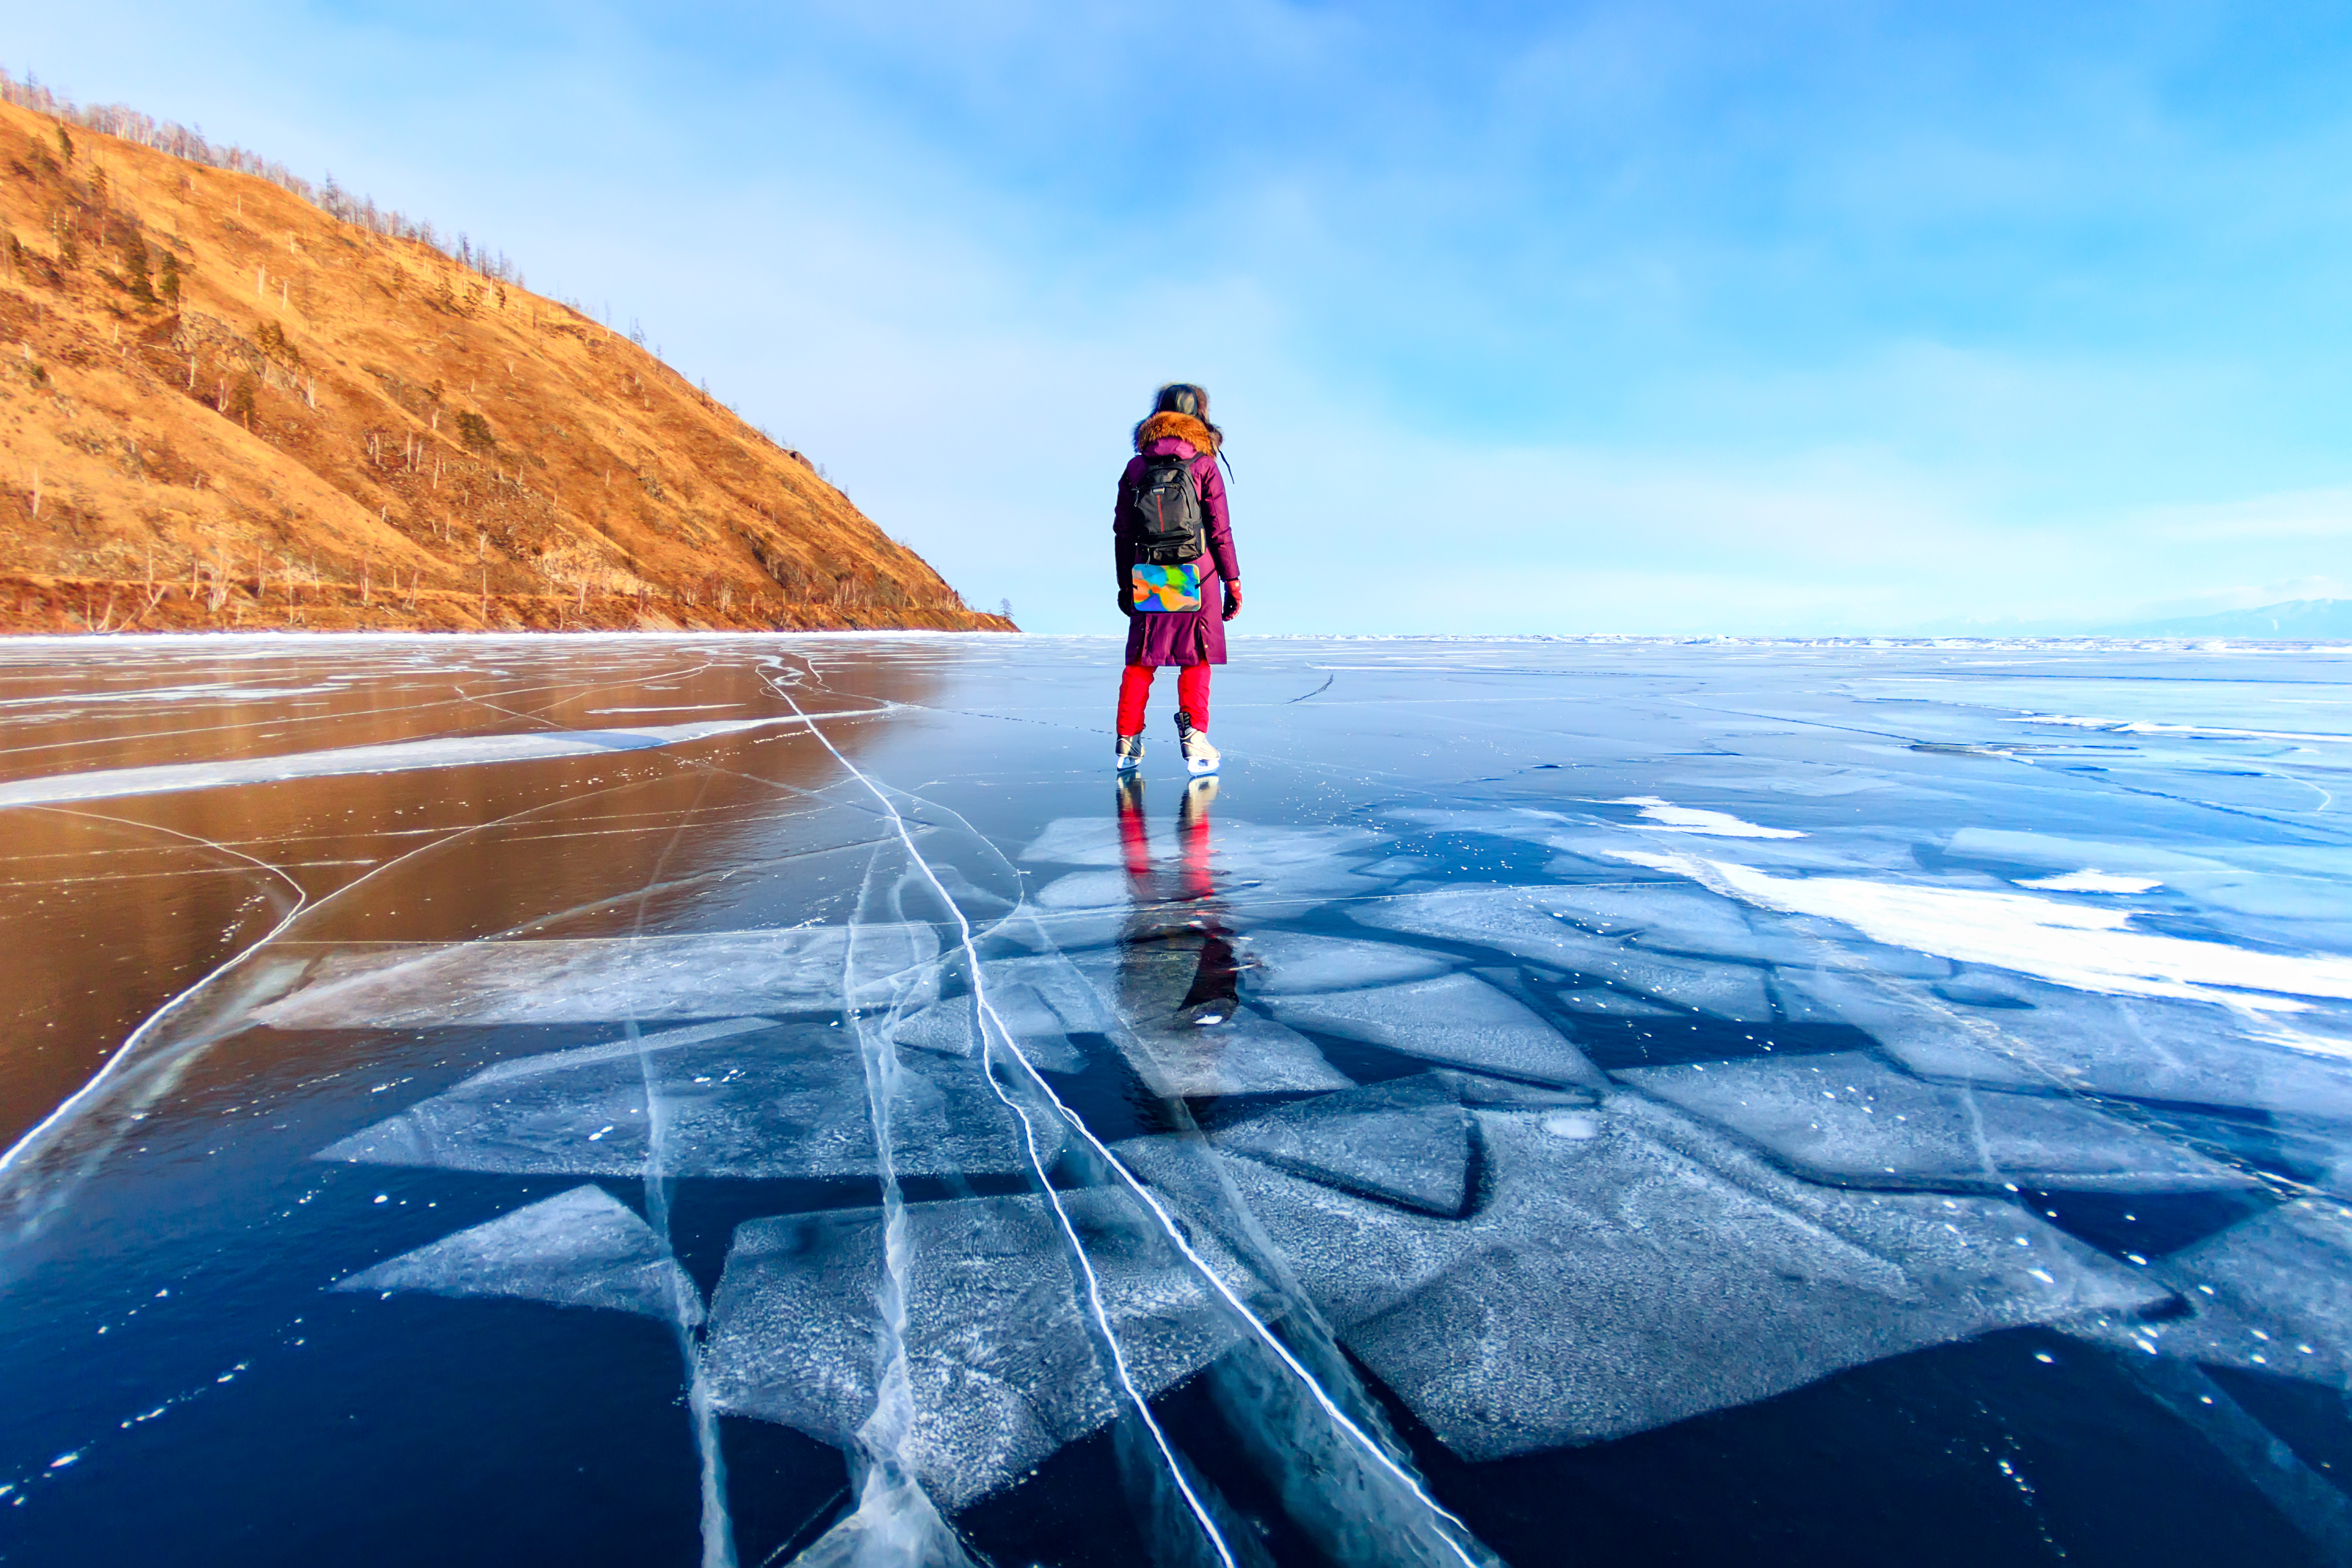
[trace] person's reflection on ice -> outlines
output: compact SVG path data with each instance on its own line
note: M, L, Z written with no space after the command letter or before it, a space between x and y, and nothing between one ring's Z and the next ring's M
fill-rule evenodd
M1144 808L1142 779L1129 775L1118 784L1118 806L1124 862L1129 879L1130 910L1122 936L1119 984L1121 1011L1133 1027L1199 1062L1223 1049L1217 1027L1231 1019L1237 1005L1238 962L1215 881L1210 807L1219 790L1214 776L1194 779L1185 789L1176 820L1176 859L1165 876L1155 863Z

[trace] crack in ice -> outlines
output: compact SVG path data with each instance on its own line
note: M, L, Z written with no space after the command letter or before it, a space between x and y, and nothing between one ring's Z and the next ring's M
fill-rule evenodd
M953 919L971 973L975 1006L983 1023L982 1037L984 1054L990 1042L989 1023L1034 1086L1150 1214L1172 1246L1308 1393L1325 1415L1433 1515L1467 1534L1467 1526L1432 1498L1418 1480L1332 1400L1330 1394L1187 1240L1173 1217L1118 1156L1055 1094L991 1005L971 923L915 845L903 817L884 790L839 752L819 724L812 721L808 729L845 769L859 781L887 812L908 851ZM1102 1303L1097 1278L1061 1200L1037 1160L1034 1126L1027 1112L998 1085L992 1071L989 1079L1009 1109L1022 1121L1038 1177L1087 1279L1092 1310L1109 1346L1121 1381L1196 1520L1227 1568L1237 1568L1231 1551L1184 1475L1164 1435L1134 1384ZM1449 1532L1441 1530L1438 1536L1466 1568L1475 1568L1476 1561ZM781 684L771 680L771 689L800 712L799 705Z

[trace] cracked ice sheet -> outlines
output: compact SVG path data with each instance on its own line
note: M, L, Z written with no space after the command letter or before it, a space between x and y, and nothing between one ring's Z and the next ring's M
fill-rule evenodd
M317 962L295 993L254 1011L251 1021L280 1028L379 1028L674 1019L840 1009L851 927L822 926L623 938L498 940L434 946L342 950ZM925 924L857 926L860 970L877 978L860 982L858 1003L897 994L891 977L934 963L939 952L936 931ZM936 973L918 983L936 995Z
M2189 1310L2181 1315L2147 1322L2105 1313L2075 1327L2079 1336L2121 1349L2320 1383L2352 1393L2352 1213L2336 1200L2305 1198L2281 1205L2153 1263L2147 1271L2152 1279L2173 1289Z
M1591 889L1538 887L1450 889L1368 902L1351 912L1364 925L1486 946L1546 967L1591 976L1658 1001L1736 1022L1768 1022L1775 1016L1760 966L1735 961L1745 953L1794 952L1794 947L1766 943L1750 932L1744 935L1728 963L1654 952L1635 944L1633 936L1596 935L1571 922L1594 917L1590 911L1624 895L1613 889L1612 900L1594 900ZM1708 934L1729 938L1720 922L1707 921L1688 940L1696 942Z
M1455 1453L1477 1461L1619 1436L1780 1394L1848 1367L2004 1328L2066 1321L2103 1310L2126 1315L2161 1304L2168 1292L2006 1203L1976 1197L1848 1194L1794 1181L1669 1109L1619 1094L1592 1110L1477 1110L1491 1194L1471 1218L1451 1222L1364 1199L1244 1160L1227 1163L1234 1186L1345 1343ZM1178 1157L1166 1140L1135 1140L1121 1151L1149 1180ZM1218 1216L1195 1208L1191 1217L1213 1230Z
M982 964L990 1008L1034 1064L1046 1071L1076 1072L1086 1064L1083 1051L1069 1037L1080 1034L1115 1035L1119 1021L1083 974L1065 956L1052 954L991 961ZM981 1048L974 1002L969 994L944 999L908 1016L892 1028L895 1041L915 1048L972 1056Z
M2342 1053L2294 1047L2247 1033L2277 1027L2271 1016L2249 1017L2219 1005L2128 996L2100 996L2021 976L1976 971L1932 988L1909 987L1864 973L1783 970L1775 976L1779 994L1792 1016L1840 1017L1870 1033L1887 1055L1919 1077L2025 1089L2074 1089L2142 1100L2205 1105L2352 1121L2352 1063Z
M0 783L0 808L112 798L335 776L546 760L654 749L739 733L753 729L805 722L802 718L789 716L589 731L552 730L505 735L456 736L255 758L66 773ZM849 717L827 712L822 718Z
M600 1187L588 1184L348 1276L332 1288L348 1292L417 1291L447 1297L505 1297L625 1311L665 1320L701 1321L700 1293L644 1220Z
M1759 1144L1795 1173L1814 1181L1867 1188L1998 1192L2013 1187L2126 1193L2213 1190L2251 1186L2252 1178L2076 1100L1924 1083L1859 1052L1791 1058L1765 1058L1620 1071L1618 1079Z
M914 1411L904 1452L925 1492L951 1512L1009 1483L1052 1453L1103 1426L1119 1410L1080 1303L1065 1240L1043 1197L1030 1195L909 1205L905 1211L908 1367ZM713 1301L706 1364L719 1410L781 1423L847 1448L875 1405L876 1283L882 1240L879 1210L851 1210L757 1220L739 1227ZM1100 1280L1104 1307L1139 1390L1148 1397L1189 1376L1238 1342L1241 1329L1129 1195L1111 1188L1065 1192L1063 1200ZM1206 1259L1229 1279L1241 1273L1230 1257L1202 1237Z
M838 1028L751 1017L505 1062L320 1151L320 1160L520 1173L632 1175L645 1173L648 1157L647 1081L666 1120L665 1175L750 1178L868 1176L877 1171L864 1069L853 1039ZM894 1158L902 1175L1021 1172L1030 1167L1019 1128L974 1060L930 1055L901 1059L902 1085L892 1104ZM1040 1152L1049 1161L1060 1146L1060 1122L1040 1120Z

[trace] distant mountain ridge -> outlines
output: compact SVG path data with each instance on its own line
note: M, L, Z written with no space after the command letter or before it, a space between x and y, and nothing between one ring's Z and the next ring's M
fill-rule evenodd
M328 211L281 182L190 156L0 101L0 630L83 630L304 626L320 629L862 628L1013 629L1009 619L971 610L921 558L869 521L802 455L767 438L635 343L567 306L527 292L505 261L445 254L424 230L353 204Z
M2284 640L2326 640L2352 639L2352 599L2307 599L2283 602L2262 607L2137 623L2107 628L2097 635L2130 637L2207 637Z

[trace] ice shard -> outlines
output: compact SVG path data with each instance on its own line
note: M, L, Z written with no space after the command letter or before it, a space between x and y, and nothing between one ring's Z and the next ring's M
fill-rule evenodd
M1767 1150L1780 1164L1811 1180L1867 1188L1998 1192L2013 1189L2084 1189L2120 1193L2190 1191L2248 1187L2252 1177L2063 1093L2035 1095L1923 1082L1864 1053L1843 1052L1803 1057L1766 1057L1622 1071L1619 1079L1728 1129Z
M640 1021L836 1010L841 1005L849 927L820 926L625 938L517 940L346 950L319 960L294 993L254 1013L254 1022L282 1028L394 1027ZM862 948L884 945L895 959L889 969L920 971L939 956L937 935L927 924L859 927L856 939ZM877 962L866 956L861 967L874 973Z
M1427 1060L1558 1084L1598 1084L1601 1075L1556 1027L1496 987L1474 975L1455 973L1376 989L1270 997L1264 1004L1276 1019L1295 1027L1362 1041Z
M1360 940L1276 931L1256 932L1240 941L1249 987L1254 995L1267 996L1364 990L1436 977L1462 966L1464 961L1445 952L1393 942Z
M587 1184L355 1273L334 1285L341 1291L416 1291L448 1297L511 1297L569 1306L590 1306L696 1323L701 1318L700 1292L642 1218L600 1186Z
M1045 1197L1031 1195L909 1205L906 1209L907 1362L913 1407L902 1454L927 1494L951 1512L1012 1481L1049 1454L1110 1421L1120 1407L1066 1240ZM847 1448L876 1403L876 1289L883 1234L877 1209L777 1216L739 1226L712 1308L706 1362L719 1409L791 1426ZM1240 1329L1124 1193L1096 1187L1060 1194L1098 1282L1105 1313L1139 1391L1149 1397L1197 1371L1235 1342Z
M1346 1089L1351 1081L1330 1066L1310 1039L1243 1005L1239 993L1239 959L1229 938L1210 925L1181 924L1136 931L1113 950L1093 950L1075 956L1078 971L1115 1005L1119 1023L1112 1040L1151 1091L1166 1098L1328 1090Z
M320 1159L524 1173L633 1175L648 1168L648 1086L667 1117L663 1167L667 1175L752 1178L874 1175L877 1165L864 1072L854 1043L836 1026L749 1019L677 1030L502 1063L320 1152ZM896 1159L901 1174L1024 1172L1030 1163L1018 1126L990 1086L979 1060L927 1054L906 1060L894 1110ZM1037 1131L1048 1158L1058 1145L1059 1124L1042 1121Z
M2153 1321L2139 1321L2124 1314L2102 1314L2079 1327L2084 1336L2126 1350L2323 1384L2352 1394L2352 1211L2333 1198L2294 1199L2152 1263L2145 1269L2152 1282L2171 1289L2187 1310Z
M1315 1097L1239 1121L1210 1134L1214 1147L1343 1190L1447 1217L1460 1215L1469 1201L1477 1123L1443 1086L1409 1079Z
M989 962L983 968L988 1005L999 1024L1018 1042L1024 1054L1044 1071L1074 1072L1084 1067L1084 1051L1070 1037L1076 1035L1108 1035L1119 1027L1117 1017L1067 959L1057 954ZM948 997L907 1016L892 1027L896 1042L918 1049L973 1056L982 1048L975 1002L970 994Z

